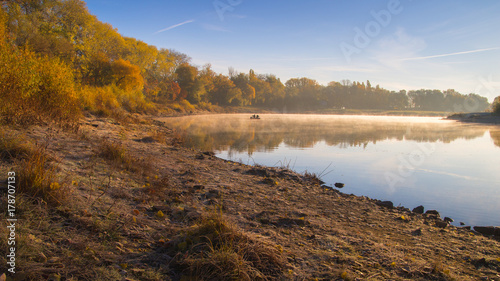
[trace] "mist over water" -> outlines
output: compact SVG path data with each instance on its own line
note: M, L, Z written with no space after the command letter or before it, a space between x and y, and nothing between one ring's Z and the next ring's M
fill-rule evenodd
M169 126L185 134L185 145L199 149L216 151L218 157L251 165L256 164L289 168L298 172L317 173L328 186L340 181L346 185L342 192L366 196L377 199L393 201L395 205L402 205L411 209L422 204L427 209L438 209L443 217L448 216L455 219L455 225L462 221L469 225L500 225L500 173L500 127L463 124L435 117L353 116L333 115L261 115L261 120L250 120L250 114L226 114L170 118L161 119Z

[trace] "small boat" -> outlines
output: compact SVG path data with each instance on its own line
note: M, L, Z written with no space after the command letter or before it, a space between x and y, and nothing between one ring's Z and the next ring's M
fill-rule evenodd
M255 114L251 116L250 119L260 119L259 115L255 115Z

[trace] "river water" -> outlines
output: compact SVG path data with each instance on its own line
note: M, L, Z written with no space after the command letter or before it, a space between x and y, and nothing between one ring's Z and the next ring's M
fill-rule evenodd
M342 192L388 201L411 209L422 204L426 210L436 209L444 216L453 217L455 226L462 222L468 225L500 225L500 127L459 123L437 117L353 116L331 115L263 114L260 120L251 120L249 114L221 114L166 118L161 119L170 127L185 134L185 145L199 149L215 151L218 157L252 165L256 164L288 168L298 172L316 173L327 185L333 186L337 181L345 184Z

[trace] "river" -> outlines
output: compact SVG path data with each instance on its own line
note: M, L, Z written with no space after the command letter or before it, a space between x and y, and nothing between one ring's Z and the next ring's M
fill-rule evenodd
M500 225L500 127L460 123L435 117L357 116L333 115L263 114L259 120L251 120L249 114L220 114L165 118L161 119L170 127L184 135L185 145L198 149L214 151L218 157L251 165L256 164L286 168L299 172L316 173L329 187L338 182L346 184L342 192L383 200L390 200L395 204L411 208L422 205L427 209L437 209L442 215L455 219L454 226L462 222L468 225Z

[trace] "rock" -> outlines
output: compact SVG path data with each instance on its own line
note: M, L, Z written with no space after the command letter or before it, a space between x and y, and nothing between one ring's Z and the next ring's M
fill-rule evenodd
M204 194L202 194L202 198L203 197L208 200L211 199L216 198L220 198L221 196L220 192L217 190L208 190L210 191Z
M61 279L61 275L56 273L52 273L47 280L48 281L60 281Z
M165 213L169 211L170 210L170 206L164 205L156 205L151 207L151 212L158 213L156 212L161 211ZM138 214L134 212L137 216Z
M302 218L295 219L293 218L279 218L277 222L276 223L277 226L291 226L295 225L300 226L304 226L310 224L309 222Z
M202 190L206 188L205 187L204 185L195 185L190 188L190 189L194 191L198 190Z
M475 260L471 262L478 268L481 267L485 267L489 265L489 264L486 260L485 258L480 258L482 259Z
M215 152L211 151L204 151L206 152L202 152L202 154L213 157L214 155L215 157Z
M343 183L335 183L334 186L338 188L342 188L346 185Z
M436 227L445 228L448 226L448 223L444 221L437 220L436 222L435 220L435 225Z
M422 231L421 228L419 228L415 230L410 233L414 236L418 236L422 235Z
M480 233L486 236L491 236L495 235L495 227L491 226L484 227L482 226L474 226L473 228L475 231Z
M153 143L157 141L153 138L154 137L149 136L147 137L145 137L140 139L134 140L138 142L149 143Z
M438 211L434 210L429 210L424 213L427 215L435 215L439 217L440 215Z
M424 213L424 207L422 205L415 207L412 211L413 213L422 214Z
M451 218L447 217L446 217L442 220L445 222L450 223L455 221Z
M460 222L460 225L463 226L466 224L464 222Z
M459 227L459 229L471 230L471 226L462 226L464 227Z
M428 218L438 220L440 220L440 215L438 211L434 210L429 210L425 212L425 214Z
M391 209L394 207L393 202L389 201L378 201L380 202L375 203L379 206Z

